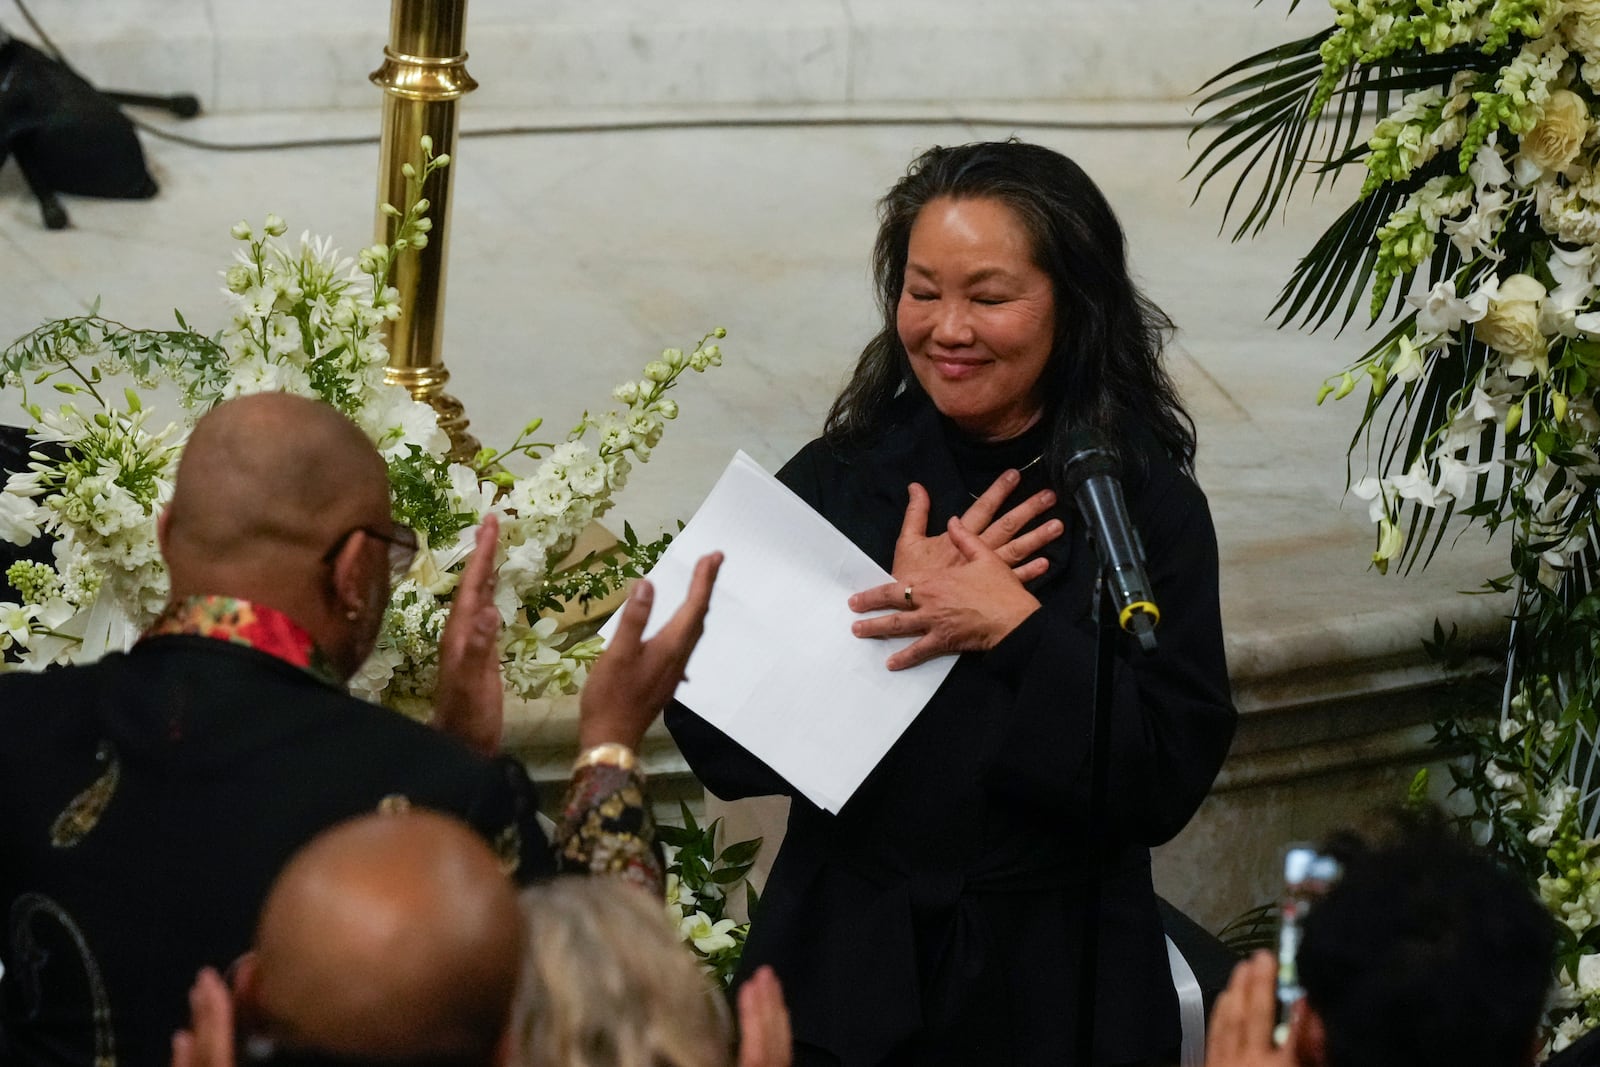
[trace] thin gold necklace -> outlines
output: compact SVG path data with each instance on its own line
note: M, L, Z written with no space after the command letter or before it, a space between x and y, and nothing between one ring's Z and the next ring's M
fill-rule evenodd
M1046 453L1042 452L1021 466L1015 469L1018 471L1019 475L1039 463L1044 457ZM968 490L969 496L974 500L979 499L980 494Z

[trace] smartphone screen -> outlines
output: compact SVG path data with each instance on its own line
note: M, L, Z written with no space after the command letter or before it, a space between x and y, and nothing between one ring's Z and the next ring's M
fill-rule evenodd
M1297 960L1305 921L1314 903L1339 875L1339 864L1334 858L1319 854L1315 848L1307 845L1291 845L1286 849L1283 866L1284 889L1281 897L1277 960L1275 1044L1281 1046L1287 1041L1294 1004L1305 995L1299 977Z

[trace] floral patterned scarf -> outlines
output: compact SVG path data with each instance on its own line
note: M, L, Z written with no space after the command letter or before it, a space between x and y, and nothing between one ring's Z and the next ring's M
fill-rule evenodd
M342 690L346 687L325 653L315 645L309 633L285 614L272 608L234 597L202 594L171 603L142 636L140 640L169 635L184 635L210 638L254 649L305 670L320 681Z

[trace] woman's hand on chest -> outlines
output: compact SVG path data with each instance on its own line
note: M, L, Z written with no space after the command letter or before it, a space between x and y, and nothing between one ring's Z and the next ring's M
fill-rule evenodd
M1034 494L1002 515L999 511L1022 479L1016 470L1006 470L960 517L961 524L1015 571L1022 583L1042 576L1050 564L1036 553L1063 534L1063 522L1053 518L1028 528L1055 505L1056 495L1048 489ZM966 558L947 533L929 536L930 499L925 487L913 482L908 489L908 501L890 572L899 580L906 581L964 565Z
M936 564L923 570L900 570L901 553L897 550L895 582L857 593L848 602L857 613L889 610L887 614L856 621L851 628L857 637L876 639L915 636L918 640L887 659L889 670L906 669L936 657L990 649L1041 606L1039 601L1023 586L1024 579L1042 574L1046 561L1039 558L1015 567L956 518L951 518L943 538L958 555L957 563L919 546L916 551ZM913 503L908 509L908 529L921 487L913 486ZM921 494L921 513L926 517L926 493ZM1051 521L1058 529L1041 544L1060 534L1059 522ZM1032 568L1037 574L1022 574Z

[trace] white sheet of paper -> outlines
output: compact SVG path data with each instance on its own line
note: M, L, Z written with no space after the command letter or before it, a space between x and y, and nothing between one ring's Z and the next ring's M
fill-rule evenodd
M696 560L718 549L725 554L703 633L676 698L759 757L820 808L837 812L918 714L953 667L955 659L946 655L905 671L889 672L884 661L915 639L865 640L852 635L850 625L858 617L847 605L849 595L894 579L743 451L737 453L703 504L649 574L657 594L645 637L652 636L684 601ZM608 642L617 624L615 615L600 632Z

